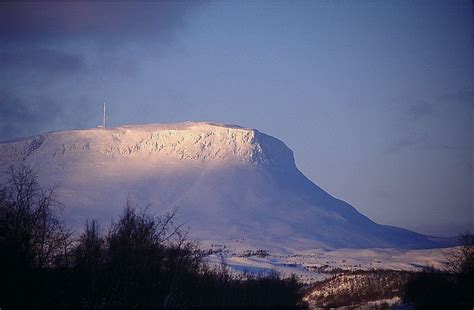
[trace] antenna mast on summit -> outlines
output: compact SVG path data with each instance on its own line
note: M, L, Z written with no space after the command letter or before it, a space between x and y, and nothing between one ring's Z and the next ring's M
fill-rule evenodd
M105 129L106 125L106 104L104 100L103 107L103 126Z

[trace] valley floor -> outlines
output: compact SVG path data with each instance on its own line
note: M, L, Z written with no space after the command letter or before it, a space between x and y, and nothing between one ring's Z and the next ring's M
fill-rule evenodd
M299 251L272 252L264 250L246 249L241 245L234 247L219 245L212 245L208 259L214 264L218 265L224 262L231 271L236 274L258 274L276 272L285 278L295 274L307 287L304 300L311 308L328 307L360 307L374 309L387 309L401 304L404 288L413 273L429 268L443 269L446 262L446 255L455 248L420 250L382 249L354 249Z
M343 271L368 270L420 271L426 268L433 267L439 269L445 265L447 254L455 248L430 249L425 250L381 249L354 249L324 250L320 249L303 251L288 251L282 252L267 250L251 250L241 246L235 247L220 245L212 245L209 250L211 254L208 258L212 263L219 264L222 260L234 273L268 273L274 271L278 272L284 277L288 277L293 274L299 277L302 282L309 283L322 280Z

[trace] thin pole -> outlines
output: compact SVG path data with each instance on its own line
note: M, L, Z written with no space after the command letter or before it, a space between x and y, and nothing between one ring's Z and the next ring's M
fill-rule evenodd
M104 100L103 107L103 126L105 129L106 125L106 104Z

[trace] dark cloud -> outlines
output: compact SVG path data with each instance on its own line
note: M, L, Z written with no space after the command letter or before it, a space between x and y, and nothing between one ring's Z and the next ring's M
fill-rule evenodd
M9 3L0 3L0 140L14 138L39 133L45 130L52 130L76 127L94 126L95 121L91 121L91 116L95 116L97 103L102 101L109 90L114 89L113 84L138 75L143 61L147 57L161 55L173 43L178 31L185 23L189 13L203 2L107 2L95 3L91 2Z
M56 122L58 117L62 112L62 105L48 98L44 98L40 95L35 97L21 97L4 90L5 91L0 91L0 140L5 140L9 138L16 138L29 135L36 133L32 128L41 128L46 124L50 124Z
M24 42L28 43L35 42L46 43L73 40L93 40L97 43L118 44L125 41L154 39L161 42L168 40L172 37L174 30L183 23L186 12L199 2L128 2L124 3L116 2L104 2L100 3L88 2L75 3L69 2L57 3L23 3L1 4L0 17L0 41L7 42Z
M3 68L14 70L14 67L35 69L56 71L63 69L69 72L75 72L85 64L84 55L103 64L111 64L112 69L123 63L130 68L131 58L136 58L140 55L137 50L128 54L128 58L120 51L134 44L151 53L155 53L172 42L176 31L184 24L187 13L200 2L158 2L116 3L112 2L98 3L89 2L83 3L68 3L24 3L0 4L0 60Z
M31 46L27 48L23 46L19 47L15 46L16 47L4 47L0 52L0 65L3 70L20 71L32 71L54 73L71 74L69 73L79 71L85 67L85 63L83 57L79 55L70 53L63 50Z
M46 131L79 128L95 127L100 121L100 114L101 104L97 99L95 93L89 93L85 91L81 93L75 92L60 94L65 90L34 89L24 93L18 90L11 91L4 89L0 89L0 141L34 135Z

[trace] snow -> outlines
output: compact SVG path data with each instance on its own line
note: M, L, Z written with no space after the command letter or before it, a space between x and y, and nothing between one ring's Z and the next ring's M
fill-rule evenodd
M46 141L48 152L41 152L42 156L56 157L60 156L71 159L78 159L78 156L85 156L99 163L105 159L110 160L120 160L124 158L138 158L156 160L165 158L167 159L221 161L239 161L260 164L273 164L282 166L293 163L293 154L282 142L252 129L229 125L210 123L199 123L188 122L179 124L157 125L125 126L114 128L98 128L83 130L76 130L46 133L38 136L12 142L0 144L2 152L11 151L12 145L15 152L22 152L28 157ZM145 160L144 165L149 164Z
M441 270L445 267L446 259L446 253L457 248L410 250L390 248L358 249L347 249L329 250L317 249L289 252L282 252L277 250L269 251L267 257L259 257L255 256L243 257L246 252L245 245L225 246L220 245L208 248L220 252L210 255L207 259L213 264L218 265L221 261L221 255L229 268L236 274L241 274L246 272L255 274L276 271L283 277L289 277L294 274L303 282L310 283L323 280L339 270L349 271L362 270L385 270L408 271L420 271L428 267L433 267Z
M187 122L175 124L156 124L51 132L33 137L0 143L0 172L6 171L10 165L23 162L38 170L41 184L48 186L57 186L58 200L64 204L63 218L79 231L88 218L96 218L104 227L120 213L128 195L141 205L152 203L151 211L158 214L178 208L178 221L190 227L190 236L208 245L213 243L252 249L269 249L281 253L317 249L392 247L415 248L436 247L437 243L421 235L403 229L376 224L346 203L331 196L305 177L296 167L292 152L282 141L253 129L218 123Z

